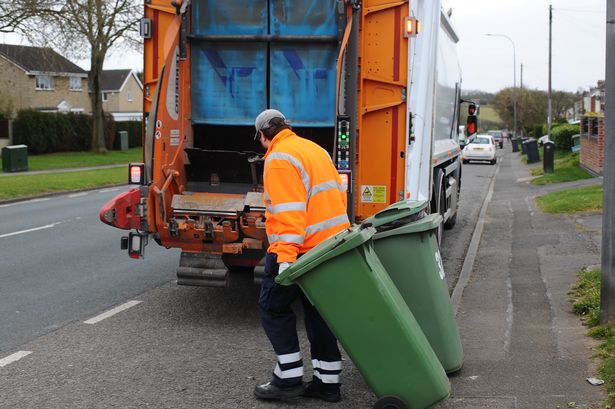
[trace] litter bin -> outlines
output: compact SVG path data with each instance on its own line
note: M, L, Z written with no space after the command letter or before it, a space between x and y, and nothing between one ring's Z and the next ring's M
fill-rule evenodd
M289 268L276 278L276 282L285 285L298 284L312 304L316 307L378 398L375 408L428 408L447 398L450 392L450 385L443 368L416 320L374 252L372 237L376 231L373 227L358 227L354 226L327 240L304 255Z
M527 151L528 159L527 163L529 164L538 162L540 161L540 157L537 140L533 139L530 139L523 143L526 147Z
M512 148L512 152L519 152L519 139L515 138L512 138L511 140Z
M446 372L451 373L460 369L463 363L463 352L460 337L452 307L436 237L436 232L443 218L438 214L425 215L423 211L427 206L427 201L408 202L402 201L392 205L367 220L378 230L373 240L375 252L410 309Z
M526 141L522 141L524 140L520 141L521 147L521 152L524 156L525 155L528 153Z
M28 166L27 145L10 145L2 148L2 166L3 172L9 172L28 171Z
M554 173L554 159L555 145L552 141L547 141L543 146L543 167L544 173Z
M121 151L125 151L128 150L129 146L128 133L127 131L119 131L120 143L120 147Z

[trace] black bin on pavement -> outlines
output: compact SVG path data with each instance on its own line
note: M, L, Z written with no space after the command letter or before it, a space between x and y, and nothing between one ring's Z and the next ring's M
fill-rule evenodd
M28 166L27 145L12 145L10 146L6 146L2 148L2 166L3 172L11 172L28 171Z
M518 138L512 138L510 139L512 148L512 152L519 152L519 142L520 142Z
M528 151L526 141L522 140L520 141L521 147L521 151L524 155L528 154Z
M528 164L533 163L539 162L540 158L537 140L533 139L531 139L523 143L526 146L528 158Z
M543 167L544 173L554 173L554 160L555 144L549 140L548 142L544 143L543 148L544 149L543 156Z

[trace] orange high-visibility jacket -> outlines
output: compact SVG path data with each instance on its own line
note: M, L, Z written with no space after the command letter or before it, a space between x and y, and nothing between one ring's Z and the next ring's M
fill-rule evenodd
M346 208L346 189L328 153L316 143L300 137L288 129L284 129L274 137L265 156L264 183L266 214L266 230L270 244L268 252L277 254L277 262L294 262L298 255L306 252L328 238L350 226Z

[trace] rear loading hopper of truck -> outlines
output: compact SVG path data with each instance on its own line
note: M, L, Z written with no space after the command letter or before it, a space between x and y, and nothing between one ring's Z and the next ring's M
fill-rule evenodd
M441 213L447 226L455 223L461 175L458 136L461 79L455 48L458 39L446 14L441 11L440 1L396 1L276 0L246 1L201 0L177 2L154 0L147 2L141 24L144 37L144 105L145 113L143 163L131 165L130 178L140 186L111 200L101 210L101 221L132 232L122 242L132 257L143 257L144 246L150 238L163 246L181 248L178 284L227 286L229 271L252 271L264 256L268 245L265 229L262 149L254 139L254 119L263 109L274 108L284 112L297 134L320 144L330 155L347 186L350 219L360 221L400 200L431 200L430 211Z

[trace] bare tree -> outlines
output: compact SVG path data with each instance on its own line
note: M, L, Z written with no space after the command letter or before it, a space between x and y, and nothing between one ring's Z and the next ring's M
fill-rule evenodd
M75 58L83 58L89 55L90 63L89 82L93 121L92 150L99 152L106 151L104 137L104 116L102 104L101 83L104 62L109 53L115 48L140 44L138 36L138 25L142 12L142 4L136 0L0 0L0 27L6 26L11 28L6 30L16 31L25 35L33 44L49 46ZM24 17L16 20L16 16L23 12Z

